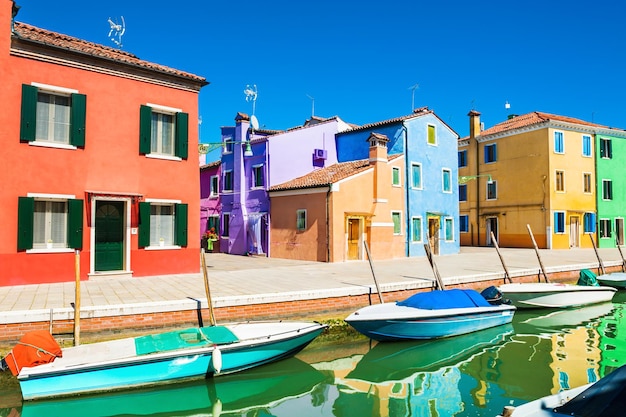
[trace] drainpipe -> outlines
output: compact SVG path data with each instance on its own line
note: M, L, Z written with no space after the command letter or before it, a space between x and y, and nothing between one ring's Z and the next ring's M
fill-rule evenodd
M332 188L332 184L329 184L328 189L326 196L326 217L325 221L326 233L326 245L327 255L326 262L330 263L330 231L329 216L330 212L329 205L330 196Z
M410 189L408 181L409 181L409 169L408 146L408 130L402 122L402 128L404 132L404 144L405 166L405 188L406 192L405 215L405 253L406 257L410 257L410 250L409 227L410 223L409 214L409 209Z
M476 138L474 137L476 148L476 177L477 175L476 182L476 235L477 239L476 246L480 246L480 178L478 177L480 174L480 161L479 148L479 144Z

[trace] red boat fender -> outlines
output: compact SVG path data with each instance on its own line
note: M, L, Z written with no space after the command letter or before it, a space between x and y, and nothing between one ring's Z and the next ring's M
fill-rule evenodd
M54 338L47 330L27 332L19 341L17 345L8 353L4 359L8 367L14 376L17 376L23 367L31 367L52 362L57 357L62 357L62 351L59 345Z

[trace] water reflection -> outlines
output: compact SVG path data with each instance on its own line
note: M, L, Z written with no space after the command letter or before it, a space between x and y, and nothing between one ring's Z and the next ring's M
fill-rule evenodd
M376 344L365 338L343 342L315 342L295 358L246 372L188 384L178 384L163 388L89 397L72 400L26 403L21 411L23 416L109 416L122 415L163 416L322 417L365 416L388 417L423 416L496 416L505 405L515 405L597 380L626 362L626 292L621 291L612 303L567 310L517 311L512 324L443 340ZM0 394L0 417L19 417L20 407L3 407Z

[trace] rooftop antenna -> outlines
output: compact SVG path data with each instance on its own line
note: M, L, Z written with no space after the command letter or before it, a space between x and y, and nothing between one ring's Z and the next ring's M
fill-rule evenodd
M414 84L413 86L409 87L409 90L412 90L412 101L411 110L412 112L415 108L414 103L415 90L418 88L419 88L419 84Z
M509 102L507 101L505 101L505 105L504 105L507 110L511 108L511 106Z
M244 94L246 95L246 101L249 101L248 102L252 101L252 114L254 117L255 113L255 104L257 99L258 93L256 84L252 85L247 84L244 90Z
M108 21L110 25L110 30L108 36L112 42L113 41L121 50L122 44L122 37L125 32L125 23L124 18L125 17L121 16L121 24L118 24L117 20L113 21L109 16Z
M315 98L307 94L306 95L312 102L312 107L311 116L313 119L314 115L314 106Z

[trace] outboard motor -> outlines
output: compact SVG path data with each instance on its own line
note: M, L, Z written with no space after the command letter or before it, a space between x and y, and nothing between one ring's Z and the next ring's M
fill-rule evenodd
M493 305L510 304L510 300L503 299L503 295L498 288L494 286L490 286L482 291L481 294L489 303Z

